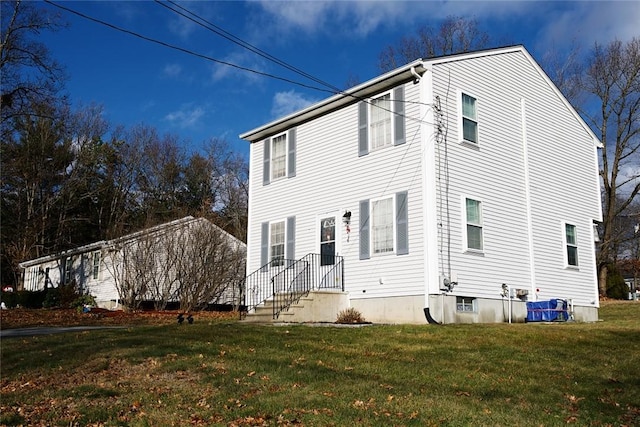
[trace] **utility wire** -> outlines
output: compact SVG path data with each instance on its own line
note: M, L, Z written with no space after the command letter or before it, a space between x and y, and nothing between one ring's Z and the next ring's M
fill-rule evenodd
M310 74L272 55L249 43L193 12L171 0L164 2L159 0L155 0L156 3L193 22L234 43L260 56L304 77L329 88L331 94L339 94L369 103L367 99L350 94L341 89ZM421 102L409 101L405 100L401 102L409 104L421 104ZM172 5L187 13L186 14L167 5L168 2ZM390 110L388 110L383 107L377 107L387 110L393 114L400 115Z
M210 61L235 68L244 71L260 75L310 89L332 94L340 94L368 104L373 105L368 99L347 93L300 70L295 72L321 83L336 89L332 90L314 86L271 74L259 71L221 60L155 39L90 16L56 3L50 0L44 0L44 2L53 6L91 21L105 26L110 28L159 45ZM422 120L404 115L387 108L376 106L376 107L389 112L394 115L404 117L412 121L422 122ZM290 66L282 61L268 54L263 52L268 57L274 58L272 60L290 69L297 70L295 67ZM240 39L228 33L229 37L224 37L230 39L236 38L240 41L236 42L242 46ZM405 101L402 102L409 103L422 104L421 102ZM188 19L192 19L180 13ZM258 48L253 48L261 52ZM170 9L177 13L174 9Z
M252 52L285 68L313 81L329 88L336 94L344 94L343 90L312 75L270 54L247 42L218 26L171 0L167 0L166 3L159 0L155 0L156 3L174 12L236 44ZM169 6L167 2L192 16L189 16Z
M282 77L245 67L205 55L149 37L143 35L133 31L125 29L109 23L55 3L49 0L43 1L53 6L91 21L108 27L116 30L162 46L204 59L244 71L249 72L282 81L310 89L334 94L332 91L322 88L306 84Z

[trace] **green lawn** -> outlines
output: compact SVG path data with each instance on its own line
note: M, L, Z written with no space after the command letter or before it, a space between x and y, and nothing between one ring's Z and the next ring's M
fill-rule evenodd
M640 425L640 302L605 303L598 323L386 326L376 325L356 328L318 327L300 325L264 326L227 321L95 331L1 340L1 425L108 426L234 425L375 426L550 426L567 424L603 426Z

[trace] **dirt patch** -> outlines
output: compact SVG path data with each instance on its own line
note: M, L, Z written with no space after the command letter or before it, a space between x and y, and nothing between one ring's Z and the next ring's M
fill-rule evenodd
M43 326L127 326L177 323L178 311L139 311L127 312L119 310L112 311L96 308L87 313L80 313L73 309L12 309L0 311L0 329L7 329ZM206 311L192 313L193 318L197 321L208 320L237 319L239 313L231 312L215 312Z

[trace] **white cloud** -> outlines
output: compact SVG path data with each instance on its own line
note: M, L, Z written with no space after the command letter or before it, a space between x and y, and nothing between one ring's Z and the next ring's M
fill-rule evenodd
M284 92L279 92L274 95L271 112L274 118L279 118L300 110L316 102L316 99L307 98L302 94L291 90Z
M360 37L365 37L383 26L391 26L402 23L406 25L415 20L415 14L409 12L412 5L420 5L416 2L386 1L304 1L300 2L263 0L257 3L261 8L263 19L259 26L260 32L273 34L293 36L308 35L346 35Z
M565 8L557 9L547 15L544 21L541 16L539 21L547 23L540 28L537 44L538 49L542 50L544 46L555 45L561 48L568 47L573 41L587 51L593 47L594 43L605 44L616 39L626 41L635 36L640 36L639 24L640 20L640 9L637 2L623 2L619 1L611 2L583 2L564 2ZM536 13L533 3L531 9L531 13Z
M182 66L179 64L174 63L172 64L166 64L163 70L163 76L172 78L176 78L180 76L182 73Z
M181 109L170 113L165 116L165 120L169 122L171 125L176 126L182 128L190 128L196 126L201 118L205 115L205 111L203 108L198 106L194 107L189 105L190 106L185 106Z
M259 74L240 69L233 66L236 65L247 69L259 71L263 71L263 64L256 56L256 55L248 51L242 50L233 53L220 60L233 65L218 63L211 66L211 79L215 82L234 76L239 76L248 81L254 82L258 80L260 75Z

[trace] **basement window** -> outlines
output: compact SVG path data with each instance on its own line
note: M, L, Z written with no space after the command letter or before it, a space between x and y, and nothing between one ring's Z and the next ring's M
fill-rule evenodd
M456 299L456 308L457 312L473 313L477 312L476 298L468 297L462 297L458 296Z

